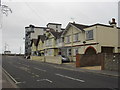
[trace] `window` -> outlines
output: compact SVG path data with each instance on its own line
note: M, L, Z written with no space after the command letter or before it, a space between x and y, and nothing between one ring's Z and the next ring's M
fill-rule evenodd
M79 33L78 33L74 35L74 40L75 42L78 41L79 37Z
M46 46L51 46L52 44L52 39L48 39L47 41L46 39Z
M70 36L67 36L66 39L66 43L70 43Z
M88 30L90 31L86 31L86 40L92 40L93 38L93 30Z
M68 56L71 56L71 49L68 49Z
M58 28L58 25L56 25L56 28Z
M73 55L76 56L74 55L78 54L78 48L74 48L76 49L73 49Z
M78 48L76 48L75 51L75 55L78 54Z

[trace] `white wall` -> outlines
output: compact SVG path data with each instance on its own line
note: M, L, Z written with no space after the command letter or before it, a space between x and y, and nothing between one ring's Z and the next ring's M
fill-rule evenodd
M43 35L44 31L44 29L42 28L34 28L34 33L31 33L31 39L38 39L38 35Z
M54 29L56 32L56 30L61 31L61 25L57 25L58 26L58 28L55 27L57 26L52 24L49 24L48 27Z

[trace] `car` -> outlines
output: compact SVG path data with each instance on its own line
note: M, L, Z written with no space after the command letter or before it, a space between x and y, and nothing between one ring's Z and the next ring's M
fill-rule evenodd
M69 62L70 62L70 60L67 56L63 55L61 55L62 59L62 63Z
M27 58L25 59L30 59L30 55L29 55L25 57Z

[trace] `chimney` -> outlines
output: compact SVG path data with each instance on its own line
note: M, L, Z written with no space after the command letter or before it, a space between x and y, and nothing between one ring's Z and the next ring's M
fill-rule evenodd
M73 24L75 24L75 21L73 21Z
M112 22L109 22L110 25L114 27L116 27L116 23L117 24L114 17L113 19L112 17Z

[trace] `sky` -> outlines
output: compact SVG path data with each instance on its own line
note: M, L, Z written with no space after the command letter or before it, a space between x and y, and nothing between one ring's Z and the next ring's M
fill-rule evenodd
M65 28L69 22L75 21L77 23L88 25L93 25L91 24L99 23L108 25L108 21L109 21L113 18L117 19L116 20L117 23L118 21L118 0L95 0L86 0L63 0L41 0L37 1L39 0L4 0L4 3L2 0L2 4L8 5L12 10L12 13L8 13L10 14L7 16L3 15L2 18L2 32L0 32L0 35L2 35L2 47L1 45L2 49L0 53L4 51L5 49L5 44L6 42L7 50L9 50L13 53L24 53L24 42L25 42L23 38L25 37L25 27L30 25L31 24L35 25L36 26L41 26L46 27L47 23L58 23L62 24L62 28ZM1 42L1 38L0 40Z

